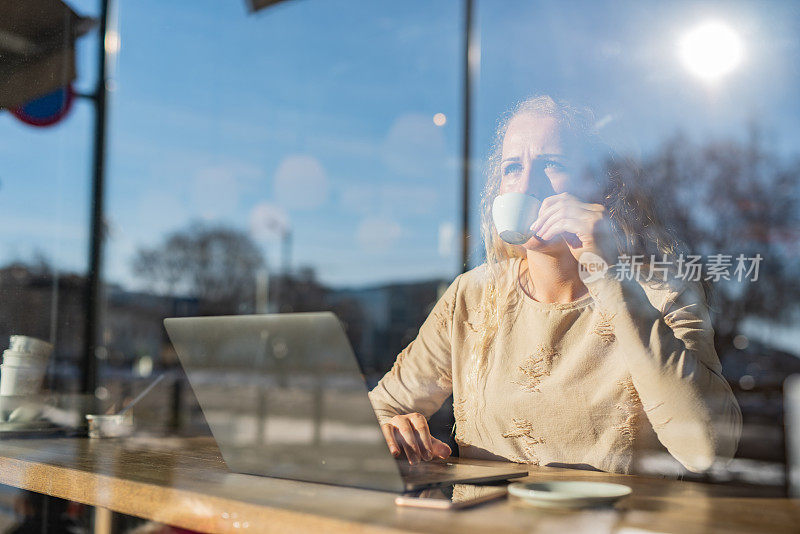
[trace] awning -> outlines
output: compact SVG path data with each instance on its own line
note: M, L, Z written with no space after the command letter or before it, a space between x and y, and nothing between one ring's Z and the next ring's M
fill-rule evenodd
M66 85L76 78L74 43L76 39L87 32L96 22L92 19L79 16L60 0L0 0L0 109L17 107Z
M285 0L246 0L248 7L251 12L255 12L281 2Z

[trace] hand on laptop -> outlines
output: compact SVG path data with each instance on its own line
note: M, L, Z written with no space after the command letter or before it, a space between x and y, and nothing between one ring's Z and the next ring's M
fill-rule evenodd
M403 415L397 415L381 426L384 436L392 454L396 459L404 452L410 464L417 464L421 459L427 461L435 458L446 459L452 452L449 446L431 435L426 418L421 413L411 413Z

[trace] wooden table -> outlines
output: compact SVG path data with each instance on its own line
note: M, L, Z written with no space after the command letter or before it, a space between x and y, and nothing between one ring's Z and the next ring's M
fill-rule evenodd
M561 479L621 482L634 488L633 494L613 508L577 511L545 511L499 501L457 513L397 507L388 493L229 473L212 438L132 438L94 441L86 438L21 439L0 441L0 483L203 532L413 532L458 533L483 532L550 532L593 533L674 532L685 534L696 532L800 532L800 499L759 498L753 491L663 479L617 475L557 468L531 467L529 481ZM492 462L471 461L484 465Z

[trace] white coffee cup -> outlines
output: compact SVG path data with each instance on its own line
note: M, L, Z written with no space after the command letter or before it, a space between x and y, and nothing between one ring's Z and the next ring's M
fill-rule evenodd
M4 364L0 366L0 395L30 395L40 393L47 366L33 367L12 366Z
M90 438L106 438L123 437L131 435L134 429L133 420L133 412L130 411L125 414L101 415L88 414L85 416L88 423L88 432Z
M53 350L53 345L48 342L30 336L18 335L12 335L10 338L10 345L9 349L13 351L18 352L33 354L49 357Z
M510 192L496 197L493 202L492 213L494 223L500 238L511 244L518 245L525 243L534 235L529 229L536 220L542 203L535 197L520 192Z
M49 356L44 356L36 354L20 352L9 349L3 352L3 359L2 363L10 366L29 367L46 367L49 361Z

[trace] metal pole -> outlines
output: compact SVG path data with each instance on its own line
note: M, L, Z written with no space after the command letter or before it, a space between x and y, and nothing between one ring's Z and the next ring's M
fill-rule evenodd
M291 257L292 235L292 229L287 229L283 235L282 244L282 264L283 275L288 278L291 268Z
M285 301L288 302L289 294L288 290L290 277L291 263L291 255L292 233L292 229L284 229L281 238L281 275L276 278L277 281L274 300L275 304L275 312L280 313Z
M105 43L108 25L109 9L109 0L100 0L101 11L97 53L98 76L96 88L93 97L95 108L92 190L90 233L89 262L85 292L86 312L84 327L84 346L81 365L81 392L94 394L97 383L97 358L96 353L98 338L98 323L101 293L102 256L105 233L104 210L104 185L106 144L107 56Z
M465 0L464 11L463 73L463 125L462 170L462 219L461 223L462 249L462 273L468 270L470 239L469 239L470 217L470 145L471 123L471 82L473 75L470 57L470 47L472 40L473 0Z

